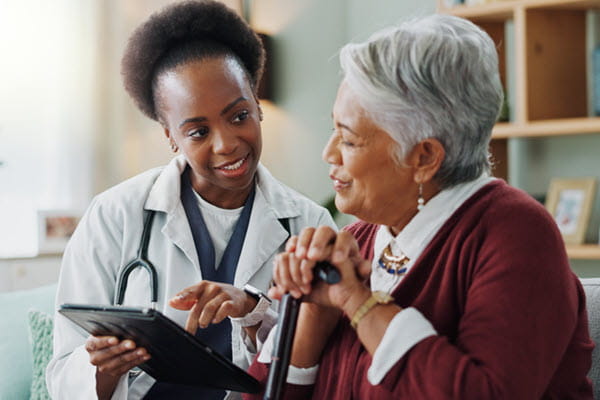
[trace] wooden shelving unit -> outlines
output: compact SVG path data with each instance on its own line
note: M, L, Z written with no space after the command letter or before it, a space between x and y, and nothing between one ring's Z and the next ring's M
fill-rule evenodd
M444 7L444 0L439 0L438 5L439 12L455 15L471 20L487 32L498 46L499 66L502 83L507 87L506 67L507 61L505 38L506 22L511 21L514 28L514 53L508 57L514 65L511 70L514 74L514 94L515 104L510 104L511 122L496 124L492 135L491 152L496 165L495 175L508 181L508 141L515 138L565 136L600 133L600 118L588 116L587 76L586 17L587 10L600 9L600 0L499 0L477 5L457 5L450 8ZM566 245L570 259L583 259L600 260L600 244Z
M584 245L566 245L567 253L570 259L585 259L600 260L600 245L590 244L586 244Z
M554 119L535 121L520 124L516 123L498 123L494 128L492 137L495 139L502 139L524 137L537 137L558 136L582 134L595 134L600 132L600 117L584 117L580 118L572 118Z

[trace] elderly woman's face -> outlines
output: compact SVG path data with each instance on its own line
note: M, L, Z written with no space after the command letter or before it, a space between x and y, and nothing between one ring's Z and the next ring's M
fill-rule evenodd
M411 168L399 167L391 155L396 145L393 139L373 122L356 100L356 94L343 82L338 92L333 111L334 131L323 152L323 159L331 165L330 176L333 181L336 193L335 204L341 212L354 215L365 221L392 226L409 220L416 212L417 186L414 182Z
M192 182L195 190L208 201L216 205L228 208L240 206L244 201L251 188L262 148L259 111L257 102L245 72L235 59L221 57L187 63L163 74L159 79L159 95L160 113L165 120L166 135L175 143L185 156L193 171Z

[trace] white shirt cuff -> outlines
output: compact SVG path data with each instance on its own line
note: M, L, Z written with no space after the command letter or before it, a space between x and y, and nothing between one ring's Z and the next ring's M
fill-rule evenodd
M246 349L251 355L255 355L257 352L261 351L263 344L266 340L271 330L276 323L278 316L277 312L270 308L265 313L261 324L258 329L256 333L256 343L255 345L244 329L240 329L242 341ZM253 360L249 360L250 362Z
M315 383L318 374L319 364L318 364L308 368L301 368L290 365L288 370L287 383L298 385L311 385Z
M369 381L372 385L376 385L380 383L385 376L404 355L416 344L422 340L437 333L429 321L417 310L411 307L402 310L394 317L388 326L382 339L374 354L367 376Z
M267 312L270 308L271 302L263 297L261 297L254 308L254 309L244 316L239 318L229 317L232 323L238 324L242 327L254 326L262 322Z
M318 364L308 368L301 368L290 365L289 368L287 378L287 383L299 385L312 385L316 381L319 364ZM267 364L271 363L271 357L274 346L275 335L277 326L275 326L270 331L263 345L257 361Z

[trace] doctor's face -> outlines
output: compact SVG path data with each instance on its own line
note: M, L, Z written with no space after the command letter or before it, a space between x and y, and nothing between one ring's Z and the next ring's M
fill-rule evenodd
M166 134L170 141L176 145L186 158L192 170L192 184L197 193L212 204L224 208L236 208L242 206L252 187L262 147L260 123L259 106L246 74L237 60L230 57L220 57L189 62L165 72L158 79L158 105Z

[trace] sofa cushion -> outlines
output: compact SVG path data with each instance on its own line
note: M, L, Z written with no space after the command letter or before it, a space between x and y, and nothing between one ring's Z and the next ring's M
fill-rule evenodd
M45 370L52 356L53 350L53 315L37 310L30 310L28 314L29 326L29 338L31 346L33 368L32 375L32 383L30 389L30 400L49 400L50 398L46 385L45 378Z
M600 399L600 278L585 278L581 280L586 296L586 305L588 316L590 335L596 346L593 351L592 356L592 365L588 374L588 376L592 382L594 391L594 398Z
M3 354L0 358L0 399L29 399L32 379L32 359L28 331L28 310L33 309L43 311L49 314L53 314L56 284L28 290L0 293L0 354Z

